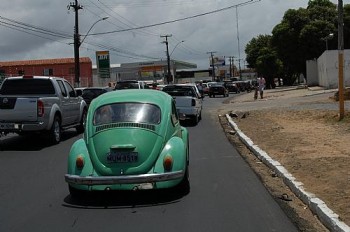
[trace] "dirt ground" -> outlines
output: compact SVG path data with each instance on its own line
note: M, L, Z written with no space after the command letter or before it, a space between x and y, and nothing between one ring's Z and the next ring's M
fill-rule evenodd
M299 181L303 183L306 191L313 193L327 204L329 208L339 215L340 219L350 226L350 149L349 145L350 133L350 113L345 111L345 118L339 122L338 111L328 107L315 108L307 107L313 104L326 105L338 104L329 95L321 94L316 98L305 101L304 96L310 92L306 90L293 90L291 91L269 92L265 93L265 98L254 101L250 93L243 96L232 97L224 102L230 106L219 111L221 124L226 132L230 141L236 145L237 149L257 173L268 188L270 192L298 225L301 231L327 231L301 201L284 185L282 180L269 170L239 141L238 136L233 133L224 116L227 113L236 113L234 120L238 126L251 140L270 155L273 159L278 161ZM289 101L289 106L285 103Z

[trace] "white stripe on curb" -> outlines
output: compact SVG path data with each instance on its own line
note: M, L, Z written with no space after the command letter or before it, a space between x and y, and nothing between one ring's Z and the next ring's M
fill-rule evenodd
M255 156L271 169L276 172L277 175L282 178L284 182L313 212L318 216L320 220L329 230L337 232L350 232L350 227L339 219L339 215L333 212L322 200L318 198L313 194L305 191L303 187L303 183L299 182L294 178L292 174L287 171L279 162L274 160L264 151L256 145L254 144L252 140L248 137L239 129L237 125L227 113L225 118L227 118L231 126L237 133L240 139Z

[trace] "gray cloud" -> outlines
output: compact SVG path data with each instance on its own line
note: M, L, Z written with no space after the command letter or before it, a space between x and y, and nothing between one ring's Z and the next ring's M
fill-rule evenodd
M141 56L153 57L166 60L164 39L159 35L172 34L169 40L169 48L171 52L180 41L185 41L177 46L173 53L172 58L198 64L198 68L209 68L209 51L216 51L215 55L224 56L238 56L237 24L235 8L224 11L173 23L149 28L103 35L88 36L80 49L80 56L88 56L95 62L95 51L100 50L110 50L112 63L145 61ZM53 0L14 0L2 4L0 16L51 30L57 32L68 34L72 38L64 39L43 34L40 37L8 28L0 23L0 32L1 36L0 45L0 60L4 61L28 59L40 59L64 57L73 57L72 39L74 31L74 11L66 9L71 1ZM84 35L88 31L92 24L102 17L109 16L106 21L101 21L92 28L91 34L124 29L134 27L148 25L184 18L241 3L246 1L228 0L194 0L190 1L178 0L121 1L111 0L80 0L79 3L85 7L79 11L79 24L80 34ZM241 58L245 58L244 49L246 44L254 37L260 34L270 34L274 26L280 22L286 10L293 8L306 7L308 0L263 0L259 2L238 8L239 39ZM93 45L101 45L99 48Z

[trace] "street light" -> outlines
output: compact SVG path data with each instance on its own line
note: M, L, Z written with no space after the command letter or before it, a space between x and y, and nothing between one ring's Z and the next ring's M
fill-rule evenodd
M328 40L332 39L334 35L335 34L331 33L330 34L323 38L321 39L324 40L326 43L326 50L328 50Z
M99 22L105 20L109 18L107 15L106 17L104 17L98 20L92 24L92 25L89 29L87 33L84 37L80 43L80 45L83 43L85 39L89 34L92 28Z
M76 12L75 26L74 39L74 49L75 67L75 87L79 87L80 83L80 66L79 49L81 45L85 39L88 35L92 28L100 21L108 19L108 17L105 17L98 20L92 24L92 25L85 36L84 37L82 41L80 41L80 35L79 35L77 11Z
M174 48L173 49L169 56L170 57L176 48L179 44L185 42L183 39L182 41L178 42Z

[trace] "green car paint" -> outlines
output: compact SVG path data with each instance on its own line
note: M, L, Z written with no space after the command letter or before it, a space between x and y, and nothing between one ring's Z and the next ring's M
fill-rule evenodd
M174 101L171 96L163 92L155 90L123 90L106 93L93 100L90 105L87 117L85 130L83 138L78 140L73 144L68 157L68 173L64 176L70 187L70 191L81 190L130 190L141 189L145 186L155 189L174 187L188 181L189 150L188 145L189 136L187 129L181 126L179 122ZM119 106L123 104L134 107L135 112L139 112L137 107L151 109L159 109L161 119L148 124L146 120L142 121L115 121L104 124L96 124L96 112L104 106ZM173 162L170 170L165 170L163 163L165 157L171 155ZM84 161L84 168L77 168L76 161L79 155ZM143 113L143 118L148 118L147 111ZM134 109L129 109L133 114Z

